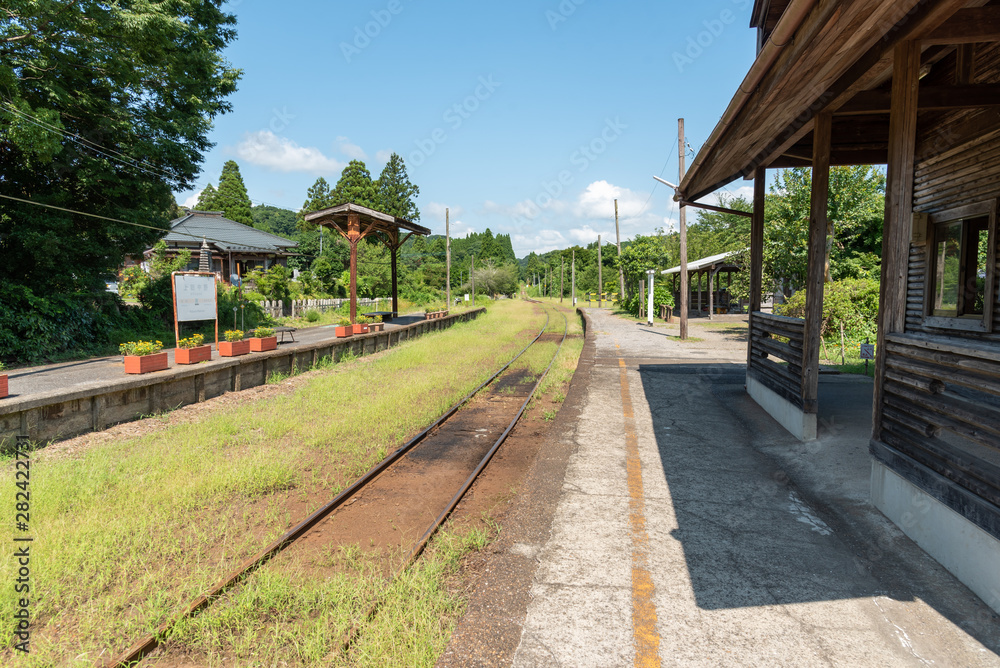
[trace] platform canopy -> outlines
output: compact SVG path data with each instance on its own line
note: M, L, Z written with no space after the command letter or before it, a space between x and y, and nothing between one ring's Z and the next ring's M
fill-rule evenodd
M397 251L412 234L430 236L431 230L407 220L353 203L346 203L337 206L306 214L305 220L313 224L332 228L342 235L348 242L350 247L350 315L352 323L357 319L357 244L364 238L374 235L389 248L391 257L392 309L393 315L398 315L397 260Z
M1000 33L1000 8L982 0L878 0L826 2L812 0L756 0L754 19L760 33L758 56L713 131L682 180L678 191L683 200L694 201L739 178L751 178L757 168L811 166L813 153L813 130L819 113L832 113L829 165L886 164L889 160L889 111L894 47L910 39L920 42L922 76L940 62L958 63L960 74L957 81L922 81L919 103L919 112L946 114L956 109L1000 105L1000 86L974 82L966 73L972 70L969 46L977 42L994 42Z

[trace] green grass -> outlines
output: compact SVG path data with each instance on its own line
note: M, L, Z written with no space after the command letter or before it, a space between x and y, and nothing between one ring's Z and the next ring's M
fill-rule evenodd
M330 365L291 394L219 410L195 423L176 425L141 437L94 445L72 459L53 460L36 453L31 471L32 567L33 652L23 665L91 663L103 652L105 659L170 617L176 610L303 517L290 515L291 502L321 491L328 499L486 378L526 342L525 335L542 324L542 318L520 301L506 300L496 304L482 317L405 343L379 356ZM13 587L0 588L0 617L11 619L15 601ZM12 659L10 624L0 629L0 661ZM0 571L9 583L16 566L10 549L0 556ZM13 526L13 504L2 504L0 521ZM8 461L3 473L13 482L13 464ZM273 575L293 579L296 574Z

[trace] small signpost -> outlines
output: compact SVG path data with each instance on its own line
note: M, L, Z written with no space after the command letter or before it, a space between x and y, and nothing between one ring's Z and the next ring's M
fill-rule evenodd
M173 297L175 329L175 337L179 342L179 322L187 322L211 320L215 322L215 342L218 347L218 322L216 280L215 274L210 272L173 272L171 278Z
M860 359L865 360L865 374L867 377L868 369L868 362L875 359L875 345L867 342L860 344Z

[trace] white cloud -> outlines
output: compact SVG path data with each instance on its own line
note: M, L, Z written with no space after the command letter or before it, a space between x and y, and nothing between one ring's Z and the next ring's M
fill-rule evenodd
M197 191L186 199L180 204L180 208L185 209L194 209L203 190L203 189Z
M570 245L562 233L554 229L543 229L531 234L514 234L511 239L513 248L517 257L524 257L533 251L540 254L554 250L565 248Z
M377 151L375 155L377 161L384 163L388 163L393 151L387 149Z
M580 218L589 219L614 219L614 200L618 199L619 218L627 217L632 218L644 213L643 208L648 198L648 193L638 193L629 189L611 184L604 180L592 182L579 196L575 208L575 212Z
M337 138L338 146L341 153L351 159L366 160L368 156L362 148L358 145L350 142L347 137L342 136Z
M602 239L602 243L608 243L613 240L613 231L605 230L594 230L590 225L585 225L580 228L573 228L568 231L569 236L577 245L586 245L597 241L600 235Z
M315 147L303 147L284 137L279 137L267 129L245 134L242 140L236 147L235 152L238 157L250 163L280 172L339 173L346 164L328 157Z
M463 215L464 211L463 207L459 206L449 206L436 202L430 202L422 207L423 211L422 214L435 225L439 223L443 226L445 218L445 209L449 208L449 216L452 224L455 224L457 218Z

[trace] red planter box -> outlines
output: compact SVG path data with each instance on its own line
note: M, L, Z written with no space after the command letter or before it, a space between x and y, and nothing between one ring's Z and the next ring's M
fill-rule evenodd
M369 332L369 324L357 323L352 325L353 329L353 334L365 334Z
M353 325L347 325L345 326L337 326L335 329L335 333L338 338L345 338L349 337L353 335Z
M8 397L8 375L4 374L5 375L0 375L0 398Z
M125 373L130 374L142 374L155 371L164 370L168 369L168 353L164 352L153 354L140 356L128 355L124 357Z
M263 337L264 338L252 337L249 339L251 352L264 352L274 350L277 348L277 336Z
M175 348L175 363L183 365L195 364L211 360L211 345L204 345L193 348Z
M244 355L250 353L250 343L248 339L235 342L221 341L218 345L220 356L225 357L232 357Z

